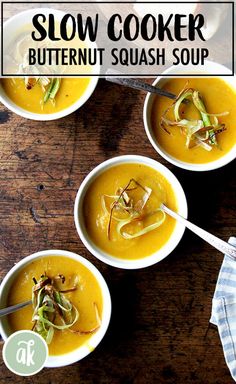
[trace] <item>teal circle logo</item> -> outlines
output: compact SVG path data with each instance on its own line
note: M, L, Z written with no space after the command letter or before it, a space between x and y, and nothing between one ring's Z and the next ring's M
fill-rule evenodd
M48 357L48 347L44 339L38 334L32 331L21 330L14 333L8 338L4 344L2 354L3 352L3 359L8 369L14 373L21 376L28 376L33 375L37 373L43 368Z

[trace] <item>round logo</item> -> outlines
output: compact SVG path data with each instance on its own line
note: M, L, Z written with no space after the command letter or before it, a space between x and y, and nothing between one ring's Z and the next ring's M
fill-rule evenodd
M27 330L22 330L14 333L8 338L4 344L2 354L3 352L3 359L8 369L14 373L21 376L28 376L33 375L37 373L43 368L48 356L48 347L44 339L38 334L32 331Z

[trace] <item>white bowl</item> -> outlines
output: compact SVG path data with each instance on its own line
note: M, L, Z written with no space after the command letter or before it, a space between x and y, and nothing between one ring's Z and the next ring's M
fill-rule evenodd
M29 119L39 121L47 121L59 119L64 117L74 112L78 109L89 99L96 87L98 79L96 77L92 77L85 91L81 97L73 104L67 108L55 113L45 114L40 114L31 112L24 109L15 104L7 95L4 90L0 82L0 102L6 106L10 110L20 116Z
M90 81L87 87L81 97L74 103L67 108L57 112L44 114L34 113L20 107L11 100L6 93L0 82L0 100L8 109L17 114L21 116L32 120L43 121L47 121L59 119L64 117L72 113L78 109L89 99L96 87L98 80L98 76L89 76L86 77L90 77ZM29 23L29 21L35 14L43 12L46 16L53 11L54 16L59 20L65 15L65 12L57 10L50 8L34 8L36 9L31 9L21 12L10 18L5 22L3 26L4 36L4 43L7 47L7 45L20 28ZM91 73L96 73L96 74L100 72L100 65L95 65ZM86 40L87 45L92 48L97 48L96 43ZM63 78L63 74L61 77Z
M172 186L177 200L178 211L183 217L187 218L187 204L184 192L176 177L164 166L156 161L146 157L134 155L126 155L112 158L100 164L89 173L82 183L77 194L74 207L74 219L76 228L79 235L86 248L96 257L105 263L115 267L126 269L137 269L150 266L160 261L170 254L176 247L183 235L185 228L182 224L176 223L175 227L172 234L169 239L160 250L142 259L132 260L117 258L105 252L96 246L90 238L86 230L83 215L83 203L86 192L93 181L102 173L106 170L117 165L127 163L136 163L146 165L159 172L167 179Z
M89 347L85 344L71 352L61 355L53 355L48 357L45 366L48 367L55 367L66 366L82 359L90 353L91 353L91 347L94 349L100 343L106 332L110 321L111 311L111 300L109 291L106 282L101 274L94 265L84 258L74 253L62 250L45 250L33 254L23 259L19 262L7 273L2 282L0 288L0 301L1 307L5 307L8 294L12 284L15 278L18 274L26 265L31 263L33 260L49 256L63 256L77 261L89 269L96 279L101 289L103 300L103 309L101 326L96 333L93 334L89 340ZM7 317L2 317L0 320L0 333L4 341L12 333L8 324Z
M236 155L236 142L230 151L220 158L214 161L207 163L199 164L195 164L187 162L182 161L172 156L161 147L158 142L152 129L151 118L151 112L155 96L154 94L148 93L145 99L143 113L143 118L145 130L150 142L156 151L164 158L171 163L183 169L194 171L207 171L216 169L222 167L230 162L235 159ZM230 70L220 64L214 63L215 62L206 61L205 69L209 73L216 74L220 73L231 74ZM182 66L177 67L173 66L162 73L168 75L174 74L178 73L180 75L186 73L186 67ZM232 76L215 76L221 78L229 85L236 90L236 75ZM160 76L154 81L153 85L155 86L162 87L169 79L168 77L164 77ZM199 74L199 76L204 73L192 66L193 67L188 67L188 73Z

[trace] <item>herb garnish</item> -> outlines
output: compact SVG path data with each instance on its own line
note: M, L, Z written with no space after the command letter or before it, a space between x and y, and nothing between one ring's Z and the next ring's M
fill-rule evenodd
M132 178L124 188L120 188L116 191L115 195L103 195L101 201L104 212L109 215L109 219L107 229L107 236L110 241L111 239L111 226L112 220L115 220L117 223L116 227L117 233L121 236L126 239L131 239L136 238L145 234L159 227L165 220L166 216L164 211L159 208L154 211L146 213L145 214L144 209L152 193L152 189L146 186L142 186L139 182ZM156 220L153 224L148 225L134 233L130 233L125 231L125 227L129 224L139 221L143 222L146 218L150 217L159 212L161 213L161 217ZM135 190L139 190L139 192L142 192L140 197L137 201L131 196L130 192ZM112 201L108 208L107 206L106 198Z
M34 323L32 330L38 333L46 340L47 344L51 343L54 334L54 330L60 330L62 331L67 329L74 333L81 334L89 334L95 332L100 327L101 321L98 312L97 305L94 303L95 314L98 325L93 329L86 331L70 329L76 323L79 318L79 313L77 309L64 294L77 290L77 278L71 287L64 287L65 279L64 275L58 275L53 278L48 277L45 272L38 282L33 278L35 284L32 289L32 301L34 310L32 320Z
M31 90L38 82L40 84L43 94L43 104L45 104L49 99L53 103L55 103L55 99L61 85L61 78L50 78L43 76L45 77L25 77L25 85L27 90Z
M170 134L167 127L176 126L180 127L181 131L186 137L186 147L190 149L194 147L199 146L208 151L212 151L213 147L218 145L216 135L226 130L225 124L219 122L217 117L224 116L228 115L229 112L225 112L216 114L211 114L207 112L202 98L199 92L191 88L185 88L179 94L174 102L162 115L160 125L166 132ZM195 120L181 119L180 114L180 107L184 109L183 101L189 100L196 108L200 115L201 119ZM175 120L173 121L166 118L167 113L173 108L174 116Z

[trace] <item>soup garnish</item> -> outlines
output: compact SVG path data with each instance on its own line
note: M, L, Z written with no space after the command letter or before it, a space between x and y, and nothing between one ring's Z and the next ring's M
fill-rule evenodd
M101 321L98 313L98 309L96 303L94 303L95 314L97 323L97 326L92 329L85 331L70 329L77 321L79 318L79 311L64 294L77 290L78 280L77 275L75 278L72 286L69 287L65 285L65 276L60 274L52 278L51 278L45 274L41 276L38 282L34 277L33 280L35 284L32 289L32 300L34 312L33 311L32 321L34 324L32 330L40 334L49 345L52 341L55 329L61 331L67 329L74 333L83 334L87 334L94 333L100 327Z
M217 135L226 130L225 124L218 121L217 117L227 116L230 112L226 111L221 113L207 113L202 97L198 91L192 88L187 88L186 86L180 93L172 105L165 110L161 117L160 125L169 135L170 133L167 127L175 126L180 127L181 132L186 138L185 146L189 149L198 146L202 147L205 151L211 151L214 146L218 146ZM199 119L191 119L181 118L181 114L185 114L183 108L187 107L182 101L188 100L187 106L190 102L195 107L199 114ZM175 120L169 120L166 116L171 109L173 109L174 117Z
M125 260L135 260L144 258L153 254L163 247L171 236L175 228L176 223L174 219L165 214L160 209L162 202L173 210L178 211L178 206L174 190L168 180L158 171L150 167L140 163L123 163L110 167L99 174L92 182L87 190L83 200L83 216L86 232L93 243L104 252L117 258Z
M59 78L50 78L43 76L45 77L25 77L25 85L27 90L30 90L37 84L35 83L39 83L41 87L43 95L42 102L44 104L48 101L50 100L54 105L55 103L55 99L58 91L59 91L61 83L61 79Z
M105 214L109 215L109 220L107 228L107 235L109 240L111 240L111 223L113 219L117 222L116 229L117 233L125 239L133 239L143 235L159 227L165 220L165 212L160 208L150 211L149 210L143 211L152 193L152 189L139 183L138 181L132 178L124 188L120 187L117 189L114 195L103 195L101 199L103 209ZM129 224L134 225L133 224L137 223L137 230L133 232L133 225L132 227L132 233L127 232ZM153 218L152 222L145 226L145 220ZM106 202L110 199L110 203Z

